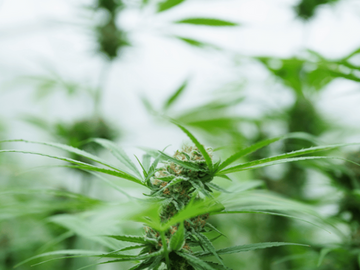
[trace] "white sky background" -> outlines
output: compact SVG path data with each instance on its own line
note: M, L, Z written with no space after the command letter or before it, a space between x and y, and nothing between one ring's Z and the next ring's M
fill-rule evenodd
M292 8L298 1L282 0L188 0L185 4L159 15L152 14L151 10L140 14L138 10L126 10L119 23L130 32L129 37L134 46L126 50L121 58L114 63L106 87L103 110L108 117L128 134L121 143L125 146L143 145L161 149L170 143L177 147L187 138L178 130L170 127L155 125L153 119L148 115L138 97L143 93L159 106L188 76L192 78L190 87L177 108L183 108L200 103L211 96L211 92L226 83L230 83L245 77L250 81L245 92L251 104L240 109L243 114L258 115L264 101L272 107L287 104L292 100L289 92L279 88L269 89L269 76L260 65L251 65L238 66L231 56L237 54L244 56L254 56L263 55L289 57L297 54L306 47L331 58L341 57L360 46L360 3L356 0L344 0L332 7L321 7L312 21L306 24L295 18ZM103 60L94 53L96 45L89 27L96 18L90 16L91 12L86 11L80 7L94 1L52 0L1 0L0 11L0 82L4 91L0 92L0 116L10 128L9 138L48 139L40 132L19 120L19 116L26 114L40 115L52 121L78 119L90 113L91 107L89 100L81 97L70 99L60 92L40 102L32 101L33 84L10 84L17 76L47 74L46 70L50 67L66 79L96 86ZM323 111L341 122L358 123L360 119L360 90L358 85L344 80L336 80L322 95L320 105ZM171 21L192 16L207 16L240 22L241 26L236 28L221 28L190 26L171 26ZM166 33L178 33L213 43L226 49L225 53L196 49L176 40L166 37Z

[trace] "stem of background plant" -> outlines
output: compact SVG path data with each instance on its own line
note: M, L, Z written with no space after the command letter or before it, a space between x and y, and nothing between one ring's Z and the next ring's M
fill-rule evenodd
M170 262L168 254L167 242L166 241L165 233L166 232L162 231L160 233L163 246L165 255L165 258L168 270L170 270L171 269Z
M101 114L101 105L103 97L103 93L104 93L106 87L106 83L109 73L111 66L112 61L106 61L100 72L99 77L98 84L96 88L95 89L93 98L94 106L93 110L94 118L95 119L99 118Z

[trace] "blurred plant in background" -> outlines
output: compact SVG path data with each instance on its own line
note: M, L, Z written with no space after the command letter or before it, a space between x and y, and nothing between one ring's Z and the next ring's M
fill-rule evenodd
M150 93L144 94L142 101L148 112L158 117L154 127L169 117L198 131L209 145L214 146L214 154L223 157L235 152L233 159L241 162L237 169L227 170L227 161L212 164L199 145L197 150L179 152L173 157L148 149L141 163L142 175L120 148L115 147L112 142L124 138L129 131L118 123L127 116L116 115L117 123L103 112L106 105L103 98L112 68L121 63L127 49L138 50L136 40L132 38L133 30L126 29L119 21L126 12L136 9L141 16L155 18L186 5L191 0L135 1L96 0L87 6L86 12L93 15L86 24L92 32L96 56L101 56L101 68L97 82L86 83L65 79L55 71L48 75L24 76L22 81L30 84L39 103L50 102L51 95L63 90L76 105L85 100L88 108L86 115L72 117L71 121L60 120L50 121L44 116L25 115L23 119L40 128L54 140L73 147L51 145L68 152L66 157L46 153L46 155L68 162L61 166L72 170L60 170L58 177L76 179L74 171L80 172L82 184L75 194L65 183L52 184L54 175L41 171L16 175L26 169L19 161L0 156L1 179L0 216L0 269L12 269L14 265L38 254L67 255L64 260L51 260L43 265L44 255L33 258L39 269L76 269L94 262L91 256L126 261L121 267L132 269L165 269L169 258L180 263L172 266L187 269L277 269L359 269L359 189L359 175L357 165L327 163L309 151L306 161L282 164L278 169L261 168L263 164L273 165L269 157L313 146L328 135L340 129L352 133L343 123L333 121L319 109L320 96L334 80L360 81L359 48L346 56L331 59L309 49L294 57L257 56L242 57L274 77L267 86L269 98L279 86L287 91L293 98L291 103L282 108L270 109L258 116L252 117L240 112L242 107L251 104L247 96L246 83L232 82L211 93L207 92L201 104L196 103L182 108L181 101L190 97L193 80L184 80L158 107ZM184 15L173 20L163 29L152 29L155 33L183 43L210 55L214 53L235 56L225 48L175 31L172 27L186 25L209 30L240 26L238 22L209 16ZM226 217L217 208L208 220L207 212L197 212L184 204L185 210L176 203L182 189L197 202L214 197L222 203L226 210ZM299 18L308 21L315 19L317 10L341 1L318 1L302 0L293 9ZM214 172L214 183L192 176L186 180L177 174L177 169L187 172L193 163L205 170L218 166L231 177ZM309 244L310 248L277 244L277 248L266 249L246 255L226 255L226 268L219 255L268 247L276 244L255 245L237 245L241 243L275 242ZM308 196L314 179L314 171L320 173L333 187L326 195ZM163 220L171 220L177 212L186 216L165 228L143 217L157 219L159 206L167 216ZM143 180L153 199L145 202L155 206L149 209L137 208L137 201L141 206L145 201L131 195L145 192L143 187L136 187L135 183ZM122 164L121 168L100 159L103 147L108 148ZM146 224L146 236L126 237L140 233L141 225L133 225L134 217L125 213L127 208L136 213L135 221ZM336 212L319 218L315 210L326 206L336 208ZM336 236L327 241L323 241L319 226L331 231ZM166 168L171 179L155 179ZM345 158L360 163L356 152ZM200 258L214 254L215 261L205 261ZM292 161L291 153L277 160ZM127 251L142 248L139 256ZM123 245L124 241L140 244L128 247ZM99 172L114 176L110 179L99 176ZM144 261L133 268L129 261ZM115 177L131 180L127 185ZM28 269L29 263L24 263L18 269ZM290 134L273 139L274 128L276 135ZM220 249L215 249L212 243L215 239ZM123 204L121 200L129 200L131 205ZM164 240L169 242L169 250L163 244ZM158 168L158 162L163 162L165 167ZM89 184L99 180L103 181L98 185ZM91 265L92 269L103 269L99 266ZM296 199L300 204L284 198ZM247 171L247 166L258 170ZM308 225L298 219L313 223ZM200 158L193 161L193 154ZM228 237L220 237L224 231ZM192 256L187 250L195 250ZM268 191L255 190L261 187ZM131 219L130 223L120 222ZM270 147L262 148L274 142Z

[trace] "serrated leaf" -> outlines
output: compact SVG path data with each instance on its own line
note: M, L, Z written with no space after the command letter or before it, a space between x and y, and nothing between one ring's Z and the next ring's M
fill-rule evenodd
M163 109L166 110L170 108L180 96L186 88L188 84L188 80L185 80L182 84L170 97L165 103Z
M160 160L161 156L161 155L158 154L157 156L151 165L148 171L146 179L146 182L150 181L150 178L155 174L157 166Z
M134 243L147 244L147 243L144 238L144 237L139 236L125 235L106 235L106 237L108 237L116 239L121 241L130 242Z
M212 171L213 166L211 157L209 155L202 144L198 141L192 133L191 133L185 128L179 124L173 121L172 122L176 125L188 136L198 149L201 153L203 156L210 171Z
M232 172L240 171L245 169L249 169L263 167L281 163L289 162L299 160L327 158L331 157L308 157L293 159L291 157L322 151L330 150L341 147L350 145L354 145L354 143L349 144L340 144L323 146L313 147L308 148L287 153L271 157L244 163L242 164L220 170L220 174L226 174ZM334 156L330 158L335 158ZM281 161L279 162L277 163L277 161ZM265 165L268 163L269 165Z
M58 143L41 142L35 141L31 141L20 139L16 140L8 140L0 141L0 143L9 142L23 142L32 144L36 144L49 146L62 150L81 156L89 159L105 166L115 170L119 170L117 168L113 166L108 164L107 162L102 160L94 155L91 154L85 151L71 146Z
M205 195L205 196L210 197L212 198L213 196L205 189L204 184L200 181L196 181L192 180L194 181L190 181L191 185L196 189Z
M219 19L209 18L187 18L175 22L175 23L186 24L200 25L207 26L216 26L220 27L229 26L238 26L239 24L232 22Z
M213 183L206 183L205 185L209 187L211 189L212 189L225 193L231 193L231 192L224 189L217 185Z
M29 151L13 150L0 150L0 153L19 153L37 155L56 159L64 161L78 165L76 167L80 169L99 172L119 177L139 184L144 185L141 181L133 176L126 173L118 170L114 170L106 169L98 167L85 163L79 161L64 157L49 155L41 153Z
M216 227L209 223L206 223L205 227L207 227L214 231L215 231L221 235L226 237L223 233L216 228Z
M267 248L272 247L284 246L289 245L304 246L308 247L308 245L294 243L274 242L266 242L264 243L259 243L243 245L240 245L226 248L217 250L216 251L218 255L229 254L237 253L242 252L254 250ZM201 257L212 256L212 252L197 252L193 253L194 256Z
M205 261L208 265L209 263L209 265L217 270L232 270L232 269L222 265L217 264L217 263Z
M184 224L185 223L181 222L178 228L178 229L172 237L171 236L170 243L170 248L172 251L176 251L180 250L183 246L185 242L185 231Z
M158 4L158 8L157 10L158 12L162 12L170 9L184 2L186 0L167 0L163 1Z
M105 148L109 150L117 159L134 173L140 178L141 178L141 176L136 166L135 165L127 155L124 150L120 147L116 145L111 141L105 139L99 138L97 138L93 141L101 145Z
M313 142L313 138L309 135L304 133L291 133L284 136L268 139L261 141L243 149L236 153L231 156L227 159L219 166L219 170L220 170L230 165L230 164L243 157L260 149L280 140L294 138L310 140L310 137Z
M200 242L202 243L206 250L207 250L215 256L218 261L219 261L221 265L225 267L225 266L222 260L217 253L217 252L209 239L204 235L200 233L196 233L195 235L199 238Z
M211 266L207 263L196 257L187 253L181 252L176 252L176 254L177 254L193 264L194 264L203 269L208 270L217 270Z

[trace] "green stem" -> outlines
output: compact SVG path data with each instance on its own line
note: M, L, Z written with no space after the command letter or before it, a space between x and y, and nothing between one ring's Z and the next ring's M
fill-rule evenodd
M162 241L163 247L164 248L165 258L168 270L170 270L171 269L169 257L168 252L166 239L164 231L161 231L160 233Z

